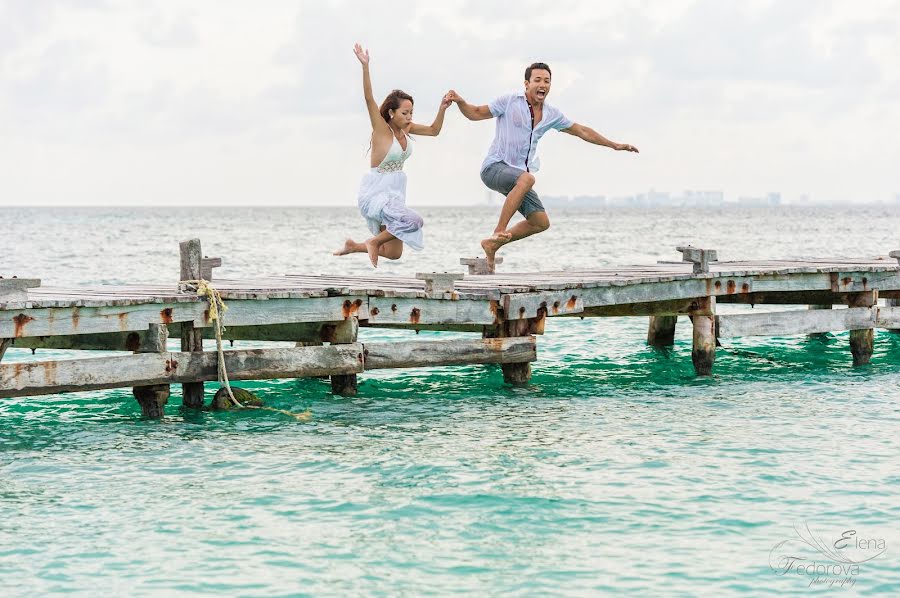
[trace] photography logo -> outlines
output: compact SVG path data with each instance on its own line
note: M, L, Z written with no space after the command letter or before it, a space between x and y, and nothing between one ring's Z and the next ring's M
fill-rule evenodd
M776 544L769 553L769 565L776 575L788 577L797 575L809 586L853 587L864 569L864 565L882 556L887 549L885 538L858 533L857 529L845 529L826 537L813 532L807 522L802 525L794 527L795 536Z

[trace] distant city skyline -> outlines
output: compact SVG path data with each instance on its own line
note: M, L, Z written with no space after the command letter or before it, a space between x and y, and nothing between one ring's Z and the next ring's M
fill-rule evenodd
M781 192L773 191L757 196L742 195L730 196L723 190L687 190L677 193L652 190L624 195L548 195L542 196L542 201L549 207L692 207L766 207L814 205L839 205L848 204L871 205L900 205L900 193L893 194L892 198L871 201L829 200L819 200L805 193L789 198L784 197ZM499 194L491 193L480 205L493 205L503 199Z

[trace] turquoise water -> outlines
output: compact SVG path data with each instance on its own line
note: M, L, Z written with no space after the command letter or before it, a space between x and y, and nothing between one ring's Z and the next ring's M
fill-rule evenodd
M50 594L308 596L347 595L797 595L825 591L894 596L900 592L900 483L899 336L879 330L871 366L851 368L847 334L725 341L711 379L693 378L688 321L680 321L675 348L663 353L645 347L645 319L550 320L539 345L532 383L527 388L507 388L495 366L366 373L357 398L334 398L323 380L287 380L244 383L275 407L313 412L307 424L273 412L201 413L183 411L175 391L162 421L144 421L128 390L0 400L0 586L5 597ZM175 280L179 240L193 234L203 238L205 253L223 257L219 277L288 272L368 272L362 256L332 258L326 250L341 243L343 231L363 234L363 224L351 210L236 210L214 220L201 210L3 210L0 216L13 233L0 240L0 274L42 277L45 283ZM897 248L900 216L886 209L848 210L705 211L702 223L675 211L558 212L551 230L508 251L506 271L573 268L674 259L672 247L686 241L719 249L721 259L874 254ZM852 578L853 585L826 587L795 571L780 576L768 563L774 545L797 537L794 526L806 524L829 542L849 529L886 543L886 551L848 576L824 575L825 580ZM396 273L450 269L495 217L491 209L424 209L430 248L384 269ZM72 357L71 352L11 350L3 362ZM363 339L405 339L409 333L362 330ZM423 331L418 338L447 337Z

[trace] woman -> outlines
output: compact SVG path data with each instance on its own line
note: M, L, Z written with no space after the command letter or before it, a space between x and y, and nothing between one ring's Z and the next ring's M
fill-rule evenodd
M371 169L362 179L358 199L359 208L374 236L361 244L350 239L334 255L367 252L373 267L377 267L378 258L400 259L404 242L416 251L424 247L422 230L423 222L422 217L406 206L406 175L402 170L403 164L411 154L410 134L437 136L441 130L446 109L451 103L447 95L443 98L434 122L429 126L413 123L413 98L403 91L395 90L388 94L380 107L375 103L369 72L369 53L356 43L354 51L362 66L364 95L372 126Z

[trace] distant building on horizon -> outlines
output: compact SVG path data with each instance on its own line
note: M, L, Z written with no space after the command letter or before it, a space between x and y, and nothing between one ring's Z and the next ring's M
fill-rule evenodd
M737 204L742 207L776 207L780 205L782 201L781 194L777 192L771 192L762 197L756 197L742 196L737 199Z
M601 208L606 207L607 201L605 196L595 195L579 195L572 198L565 196L542 196L541 200L544 205L548 207L563 208Z

